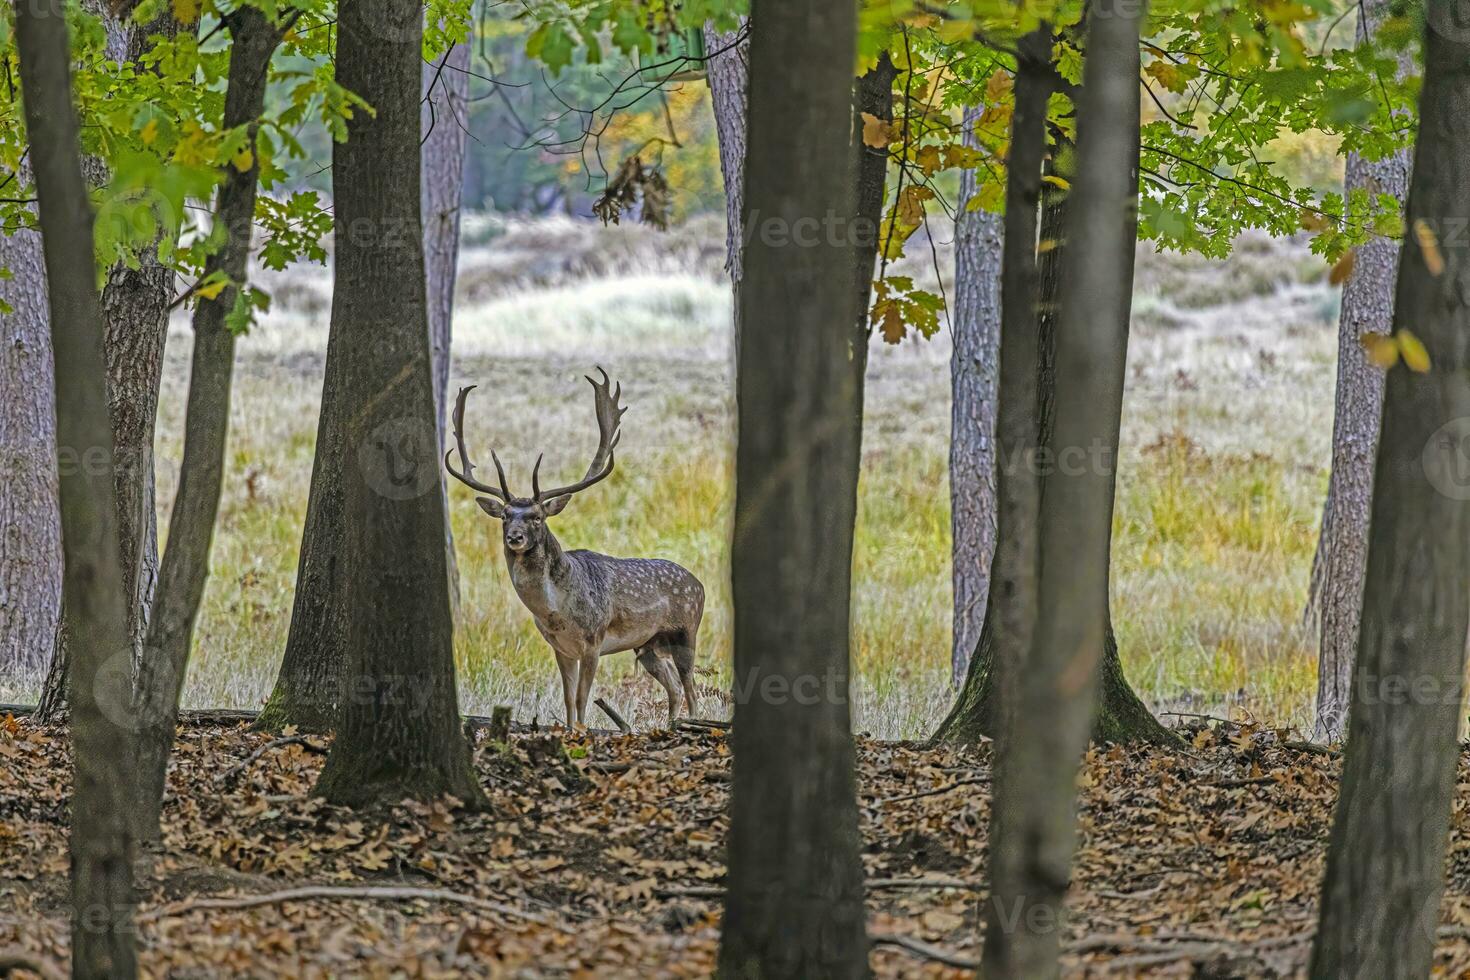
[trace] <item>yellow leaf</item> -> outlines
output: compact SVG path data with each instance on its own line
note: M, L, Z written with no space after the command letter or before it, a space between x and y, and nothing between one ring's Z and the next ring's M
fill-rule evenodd
M1044 183L1050 184L1064 190L1070 190L1070 183L1065 179L1057 175L1049 174L1041 178Z
M911 186L904 189L898 200L896 210L899 223L904 226L915 227L922 223L925 214L923 204L925 200L933 195L929 188L922 186Z
M192 24L199 19L202 4L202 0L171 0L175 17L181 24Z
M1363 347L1370 362L1386 370L1392 367L1397 363L1399 356L1399 346L1393 338L1387 335L1372 333L1363 333L1359 339L1359 344Z
M142 142L146 145L151 146L157 138L159 127L156 119L150 119L142 128L139 135Z
M1427 222L1422 219L1416 219L1413 224L1413 229L1415 237L1427 268L1432 275L1437 277L1443 273L1445 266L1444 259L1436 235Z
M898 304L891 300L886 300L874 308L873 315L874 321L878 323L885 342L892 344L899 344L905 335L906 329Z
M1431 366L1431 361L1426 348L1416 335L1406 329L1400 329L1396 334L1397 345L1403 359L1405 366L1415 373L1427 373Z
M1013 86L1013 80L1010 74L1002 69L999 69L992 74L986 85L986 103L993 103L1000 101L1011 93Z
M233 156L231 161L233 165L239 172L244 173L249 171L254 164L254 155L248 147L244 147Z
M878 148L886 148L893 139L893 124L870 113L864 111L861 115L863 122L863 141L866 146Z
M915 155L915 162L925 176L931 176L941 168L941 160L939 148L932 144L921 147Z
M1299 213L1299 222L1302 229L1307 231L1318 232L1325 230L1331 225L1329 219L1320 213L1304 209Z
M1350 279L1355 265L1356 251L1350 249L1334 264L1329 273L1329 282L1333 285L1342 285Z
M1183 72L1173 64L1163 60L1154 60L1143 69L1145 73L1156 80L1162 87L1171 92L1180 93L1186 89L1186 82Z
M197 296L204 299L216 299L220 294L229 284L227 279L221 277L199 287L195 291Z

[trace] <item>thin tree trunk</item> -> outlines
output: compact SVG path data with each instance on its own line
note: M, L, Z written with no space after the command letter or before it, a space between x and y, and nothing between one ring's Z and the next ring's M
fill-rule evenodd
M1038 264L1041 313L1038 318L1037 395L1035 414L1038 452L1053 454L1054 407L1057 394L1057 317L1062 261L1068 249L1064 244L1065 195L1050 184L1043 186L1040 240L1049 244ZM999 715L1007 709L1008 697L998 688L996 662L999 624L988 601L981 631L955 704L932 738L937 742L973 745L1000 732ZM1123 671L1110 618L1106 625L1101 653L1102 678L1094 721L1093 738L1100 742L1119 743L1139 742L1163 745L1178 744L1178 738L1160 723L1134 693ZM1004 547L1008 530L998 526L997 553ZM1041 493L1045 496L1048 481L1043 477ZM1000 465L1016 465L1005 456ZM992 580L998 579L992 558Z
M1398 271L1393 328L1418 335L1429 355L1431 368L1419 375L1401 364L1388 371L1377 454L1363 608L1342 782L1330 843L1311 969L1312 977L1390 980L1430 975L1459 750L1457 738L1470 599L1470 495L1465 482L1470 389L1470 260L1463 239L1453 238L1470 178L1470 135L1463 124L1470 110L1470 42L1462 31L1435 29L1455 22L1451 0L1429 0L1418 135L1408 205L1409 228Z
M1398 240L1375 235L1357 249L1352 275L1343 290L1338 339L1338 359L1331 473L1312 574L1308 621L1313 612L1321 619L1315 737L1323 741L1335 741L1344 734L1362 604L1372 492L1373 469L1384 388L1383 372L1368 360L1360 339L1366 333L1385 334L1390 330L1399 250ZM1362 189L1373 195L1392 194L1402 205L1409 187L1410 153L1407 149L1373 162L1350 153L1346 166L1346 191ZM1358 44L1366 45L1390 10L1389 0L1364 0L1359 9Z
M1002 715L995 726L998 744L990 855L990 891L997 895L1014 895L1024 886L1019 843L1026 836L1018 793L1026 787L1017 781L1010 750L1020 679L1036 627L1039 553L1038 525L1041 483L1034 461L1038 431L1035 418L1039 365L1039 280L1036 249L1043 159L1046 148L1046 110L1051 90L1050 53L1053 35L1044 23L1020 41L1014 87L1011 150L1008 158L1001 303L998 437L1007 466L998 473L998 525L1006 531L994 553L994 570L998 586L989 605L998 623L995 679L1005 693L994 700ZM986 909L985 971L989 976L1013 975L1012 925L994 901Z
M888 147L870 147L860 138L854 138L856 202L850 237L853 241L855 305L856 309L855 328L852 338L852 352L860 376L865 375L871 329L869 313L880 242L878 234L886 192L886 176L889 154ZM897 71L888 54L883 52L874 67L858 78L854 88L853 111L853 132L861 135L864 113L891 122L893 118L893 86ZM857 405L860 434L863 404L860 385Z
M71 853L72 910L72 975L81 978L128 979L136 974L131 863L133 850L126 819L125 767L116 765L116 752L127 749L128 668L131 657L125 594L118 551L118 517L110 466L63 467L59 479L64 552L64 594L76 647L71 674L73 773ZM38 0L16 7L15 27L26 121L42 228L56 371L56 430L59 447L97 452L104 461L112 459L101 304L94 288L93 218L82 171L77 119L72 100L69 36L60 0Z
M451 363L452 320L458 259L467 141L467 113L470 43L456 44L437 61L424 64L425 96L422 105L424 242L436 425L440 458L444 453L446 400ZM446 497L445 535L452 604L457 613L459 602L459 578Z
M215 297L199 299L193 318L194 337L183 457L162 566L157 601L136 686L138 798L134 808L135 831L142 840L157 840L167 765L173 742L179 702L197 616L207 581L210 552L223 480L235 341L227 319L239 296L238 286L229 285ZM263 113L268 67L284 32L253 7L243 7L225 17L231 36L229 72L223 120L225 128L252 126L251 149L254 145L254 125ZM217 221L227 231L223 247L206 263L206 275L221 273L232 284L246 281L259 172L258 159L246 170L228 166L218 194Z
M154 440L170 302L173 292L173 273L158 260L156 247L141 250L136 270L120 262L110 272L102 293L110 411L117 456L114 476L118 502L120 556L129 597L129 628L133 641L134 677L140 664L157 576L158 555L155 487ZM183 30L196 31L197 24L185 27L167 10L149 24L133 27L99 9L107 29L109 53L138 67L157 35L173 38ZM60 721L66 713L67 664L66 629L55 631L54 654L38 705L36 720L49 723ZM83 168L95 184L108 179L101 160L88 159Z
M739 443L732 563L736 693L729 868L719 972L728 977L850 977L867 975L867 950L848 696L851 547L856 506L861 368L851 353L855 307L852 243L843 235L795 245L784 234L822 216L854 214L851 121L856 9L814 0L757 1L752 16L747 224L753 233L745 250L738 342Z
M1079 103L1079 143L1067 223L1067 252L1062 260L1053 443L1056 461L1040 503L1039 574L1032 644L1021 667L1013 722L1002 746L1004 785L997 789L998 820L1004 828L994 860L1007 871L994 879L985 956L988 975L1035 978L1058 977L1062 913L1075 841L1077 766L1091 731L1107 623L1107 591L1115 470L1123 394L1137 214L1138 93L1140 5L1125 5L1089 20L1083 90Z
M350 528L341 559L346 586L342 608L351 692L344 692L337 733L315 791L335 803L359 805L451 794L475 807L484 804L458 718L444 530L444 493L434 425L435 407L423 249L420 152L421 10L415 0L360 0L339 9L336 81L375 107L375 115L359 114L350 121L347 141L333 145L333 184L338 233L331 332L340 339L345 458L341 480L343 525Z
M0 265L12 274L0 282L0 298L13 310L0 318L0 389L7 393L0 405L0 459L4 463L0 482L0 673L24 678L45 667L52 659L61 601L62 566L52 354L41 238L37 230L19 229L0 239ZM68 454L66 466L79 463Z
M956 232L951 368L952 408L949 466L951 509L953 609L951 679L956 689L962 685L971 653L980 637L989 590L991 565L995 550L997 529L996 424L1001 311L1002 239L1003 220L999 214L965 207L977 189L974 169L962 172ZM983 110L971 107L964 114L965 145L976 145L975 126ZM1029 222L1034 242L1036 197L1032 195ZM1032 325L1027 343L1035 348L1034 312L1026 313ZM1027 310L1035 310L1034 282Z
M747 94L749 83L749 38L740 39L743 26L735 31L719 32L708 26L704 27L705 45L708 53L707 76L715 122L725 193L727 229L727 270L731 278L734 309L734 322L738 331L740 320L739 306L743 271L744 170L746 158Z

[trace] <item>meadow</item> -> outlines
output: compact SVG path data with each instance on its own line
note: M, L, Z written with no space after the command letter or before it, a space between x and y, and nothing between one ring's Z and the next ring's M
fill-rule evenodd
M1337 294L1303 244L1247 238L1224 263L1140 249L1113 546L1113 615L1126 671L1142 697L1157 711L1197 712L1307 728L1315 685L1315 637L1301 622L1329 458ZM544 449L550 480L579 477L596 443L590 393L581 376L600 364L623 383L628 411L614 477L577 499L553 525L564 546L677 560L703 579L709 596L699 652L705 715L727 713L731 622L727 570L733 448L730 308L721 225L699 218L663 236L642 226L602 227L562 219L522 222L479 216L467 222L455 324L451 389L474 383L466 436L484 463L495 446L517 487L528 486L531 461ZM328 271L309 266L266 277L275 308L239 347L227 483L184 705L256 707L270 691L285 640L314 444L331 289ZM923 737L948 708L951 611L948 490L949 342L943 330L934 340L872 346L854 567L854 726L882 739ZM551 654L513 594L504 566L497 523L480 513L466 487L449 484L459 572L459 687L466 712L510 703L519 719L560 720L560 690ZM170 337L159 437L160 512L165 523L180 451L190 336L181 320ZM661 693L626 655L604 659L597 689L641 726L659 719ZM38 679L25 679L9 699L33 699Z

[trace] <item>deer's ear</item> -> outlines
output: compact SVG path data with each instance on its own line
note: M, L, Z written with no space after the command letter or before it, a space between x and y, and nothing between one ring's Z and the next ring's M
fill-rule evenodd
M497 519L503 519L506 513L505 506L502 502L494 498L481 496L475 498L478 505L490 516Z
M544 511L547 517L557 516L564 509L571 499L571 495L567 494L559 497L554 498L543 505Z

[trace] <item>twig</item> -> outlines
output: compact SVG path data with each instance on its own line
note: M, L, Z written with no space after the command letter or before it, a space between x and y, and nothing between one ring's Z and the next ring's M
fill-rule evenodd
M588 770L604 774L617 774L626 772L633 768L633 764L629 762L589 762L586 767Z
M37 974L45 980L65 980L66 973L55 961L38 954L31 954L17 947L0 948L0 977L8 976L16 970L24 970Z
M1339 751L1328 746L1306 741L1290 740L1279 743L1284 747L1303 752L1334 758L1340 755Z
M395 887L306 886L274 892L249 895L199 898L180 901L146 912L138 917L139 922L149 922L198 910L240 910L289 902L319 899L336 900L418 900L454 903L531 922L564 932L571 932L566 927L547 918L509 905L446 889L411 887Z
M972 891L978 890L978 886L970 884L959 879L940 877L926 877L924 878L904 878L870 879L865 882L865 890L871 891L886 890L903 890L933 888L938 889L960 889ZM676 886L656 889L655 894L661 897L677 897L719 900L725 896L727 890L718 886L699 886L681 887Z
M874 933L869 936L872 946L890 946L899 948L914 955L960 969L971 970L979 969L980 959L967 957L960 954L910 937L895 933Z
M593 703L615 724L622 734L626 735L632 732L631 727L618 712L603 698L599 697Z
M882 804L908 801L943 794L965 786L990 784L991 776L987 775L958 780L944 786L924 791L896 796L875 799L873 803L864 805L874 808Z
M977 891L980 887L956 878L936 877L925 877L921 878L868 879L865 884L866 890L900 890L934 888L944 888Z
M678 887L660 888L655 890L655 896L667 898L679 897L720 900L724 898L726 892L724 888L716 886L696 886L692 887Z
M1218 788L1237 788L1255 785L1262 785L1277 782L1274 776L1261 776L1259 777L1227 779L1211 784Z
M705 719L682 718L676 720L674 726L675 730L709 730L726 731L732 727L732 723L728 721Z
M259 746L243 760L217 777L216 782L220 784L228 783L245 772L257 761L272 750L294 744L304 745L309 751L320 753L326 751L310 741L310 735L298 734L273 739Z

